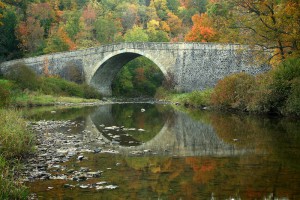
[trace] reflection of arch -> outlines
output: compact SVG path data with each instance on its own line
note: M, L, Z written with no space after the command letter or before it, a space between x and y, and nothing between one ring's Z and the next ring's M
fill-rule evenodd
M159 152L163 153L171 151L174 155L187 156L214 155L220 156L224 156L242 154L249 152L252 149L237 149L235 145L229 144L220 139L211 125L190 118L187 114L177 111L175 111L174 115L171 120L167 120L164 124L160 131L151 140L144 143L135 147L121 146L119 148L120 151L127 153L134 151L141 151L149 149L155 152ZM102 113L100 115L105 119L112 118L110 110L112 105L107 105L108 107L104 107L101 109ZM106 142L110 142L99 130L95 129L93 130L102 136L103 139L104 137ZM91 115L91 123L93 123L92 120L93 117ZM95 125L90 125L90 127L95 127Z
M136 125L130 126L131 123L135 124L136 120L140 119L140 108L137 110L135 105L133 110L131 104L115 105L116 110L112 108L113 104L106 104L108 105L99 106L88 118L88 119L92 125L88 127L94 127L94 130L90 129L88 130L93 132L97 129L105 139L109 142L115 141L114 136L118 135L117 140L122 139L120 145L129 146L134 146L139 145L143 142L150 140L161 130L164 125L164 121L161 120L162 123L155 123L157 121L152 121L155 125L155 129L159 131L153 131L154 129L149 130L149 123L146 128L147 132L139 131ZM120 120L116 117L121 115L114 115L111 113L123 113L123 119L129 115L130 117L129 124L126 120L125 124L119 124ZM149 104L141 106L151 113L155 107L153 104ZM114 130L110 129L105 129L105 127L122 126L122 125L126 126L124 130L119 128ZM135 128L135 130L125 130L126 128ZM154 110L162 116L166 114L162 114L157 110ZM142 119L149 120L149 116ZM138 138L141 136L143 139ZM162 119L159 116L158 119ZM124 107L122 106L127 105ZM121 117L122 120L122 114Z
M111 94L111 85L114 78L122 67L127 63L136 58L142 56L146 57L159 67L159 68L166 78L168 76L165 68L158 60L154 58L150 55L146 54L141 51L137 50L131 50L129 51L125 49L126 50L122 50L114 52L105 57L93 67L92 72L91 71L92 76L90 82L90 84L94 86L96 88L104 95L110 96Z

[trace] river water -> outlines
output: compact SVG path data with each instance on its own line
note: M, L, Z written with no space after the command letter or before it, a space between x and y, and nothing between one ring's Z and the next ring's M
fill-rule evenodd
M37 199L300 199L300 124L297 120L281 118L228 114L205 111L184 111L179 108L174 109L171 105L157 104L137 103L133 104L108 104L95 107L71 108L43 108L25 111L26 115L32 122L33 130L40 135L38 150L37 164L30 168L31 172L38 170L48 175L28 179L26 184L34 194L33 198ZM57 155L54 160L49 154Z

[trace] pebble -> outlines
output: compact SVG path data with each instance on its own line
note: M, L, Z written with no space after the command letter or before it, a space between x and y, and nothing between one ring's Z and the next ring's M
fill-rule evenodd
M103 185L108 183L105 181L100 181L102 182L97 182L96 185Z
M78 156L77 160L82 161L84 157L85 156L82 155Z
M115 189L119 187L115 185L108 185L104 187L106 188L104 189L112 189L110 190Z
M89 185L80 185L79 187L83 189L89 188Z

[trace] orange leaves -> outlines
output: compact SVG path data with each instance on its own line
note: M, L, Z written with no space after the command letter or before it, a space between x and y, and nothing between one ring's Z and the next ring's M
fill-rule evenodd
M70 38L66 32L63 27L60 27L58 30L58 36L69 46L69 50L74 50L76 49L76 45Z
M200 14L196 14L192 17L193 25L193 26L189 33L185 36L185 41L194 42L205 42L212 41L214 36L216 35L216 31L211 27L208 25L210 21L207 14L205 12L205 14L198 15Z
M32 17L28 17L26 21L27 22L21 22L17 28L16 31L17 38L21 41L21 48L24 50L31 52L35 51L38 47L39 46L44 34L44 30L40 25L39 21Z

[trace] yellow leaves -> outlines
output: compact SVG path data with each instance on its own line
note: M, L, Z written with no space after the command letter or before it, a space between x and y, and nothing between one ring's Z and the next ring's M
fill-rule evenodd
M163 21L161 21L160 24L161 30L165 31L166 32L170 32L171 28L170 30L170 27L167 22Z
M181 32L182 28L182 20L177 16L171 12L170 13L169 11L168 16L167 22L171 30L171 34L172 33L175 35L179 34Z
M3 2L1 0L0 3L0 8L3 9L5 8L5 6ZM3 19L3 16L0 12L0 19L1 20L2 17ZM4 24L0 21L0 24L0 26Z
M147 27L149 32L154 32L159 29L159 21L153 19L147 23Z

